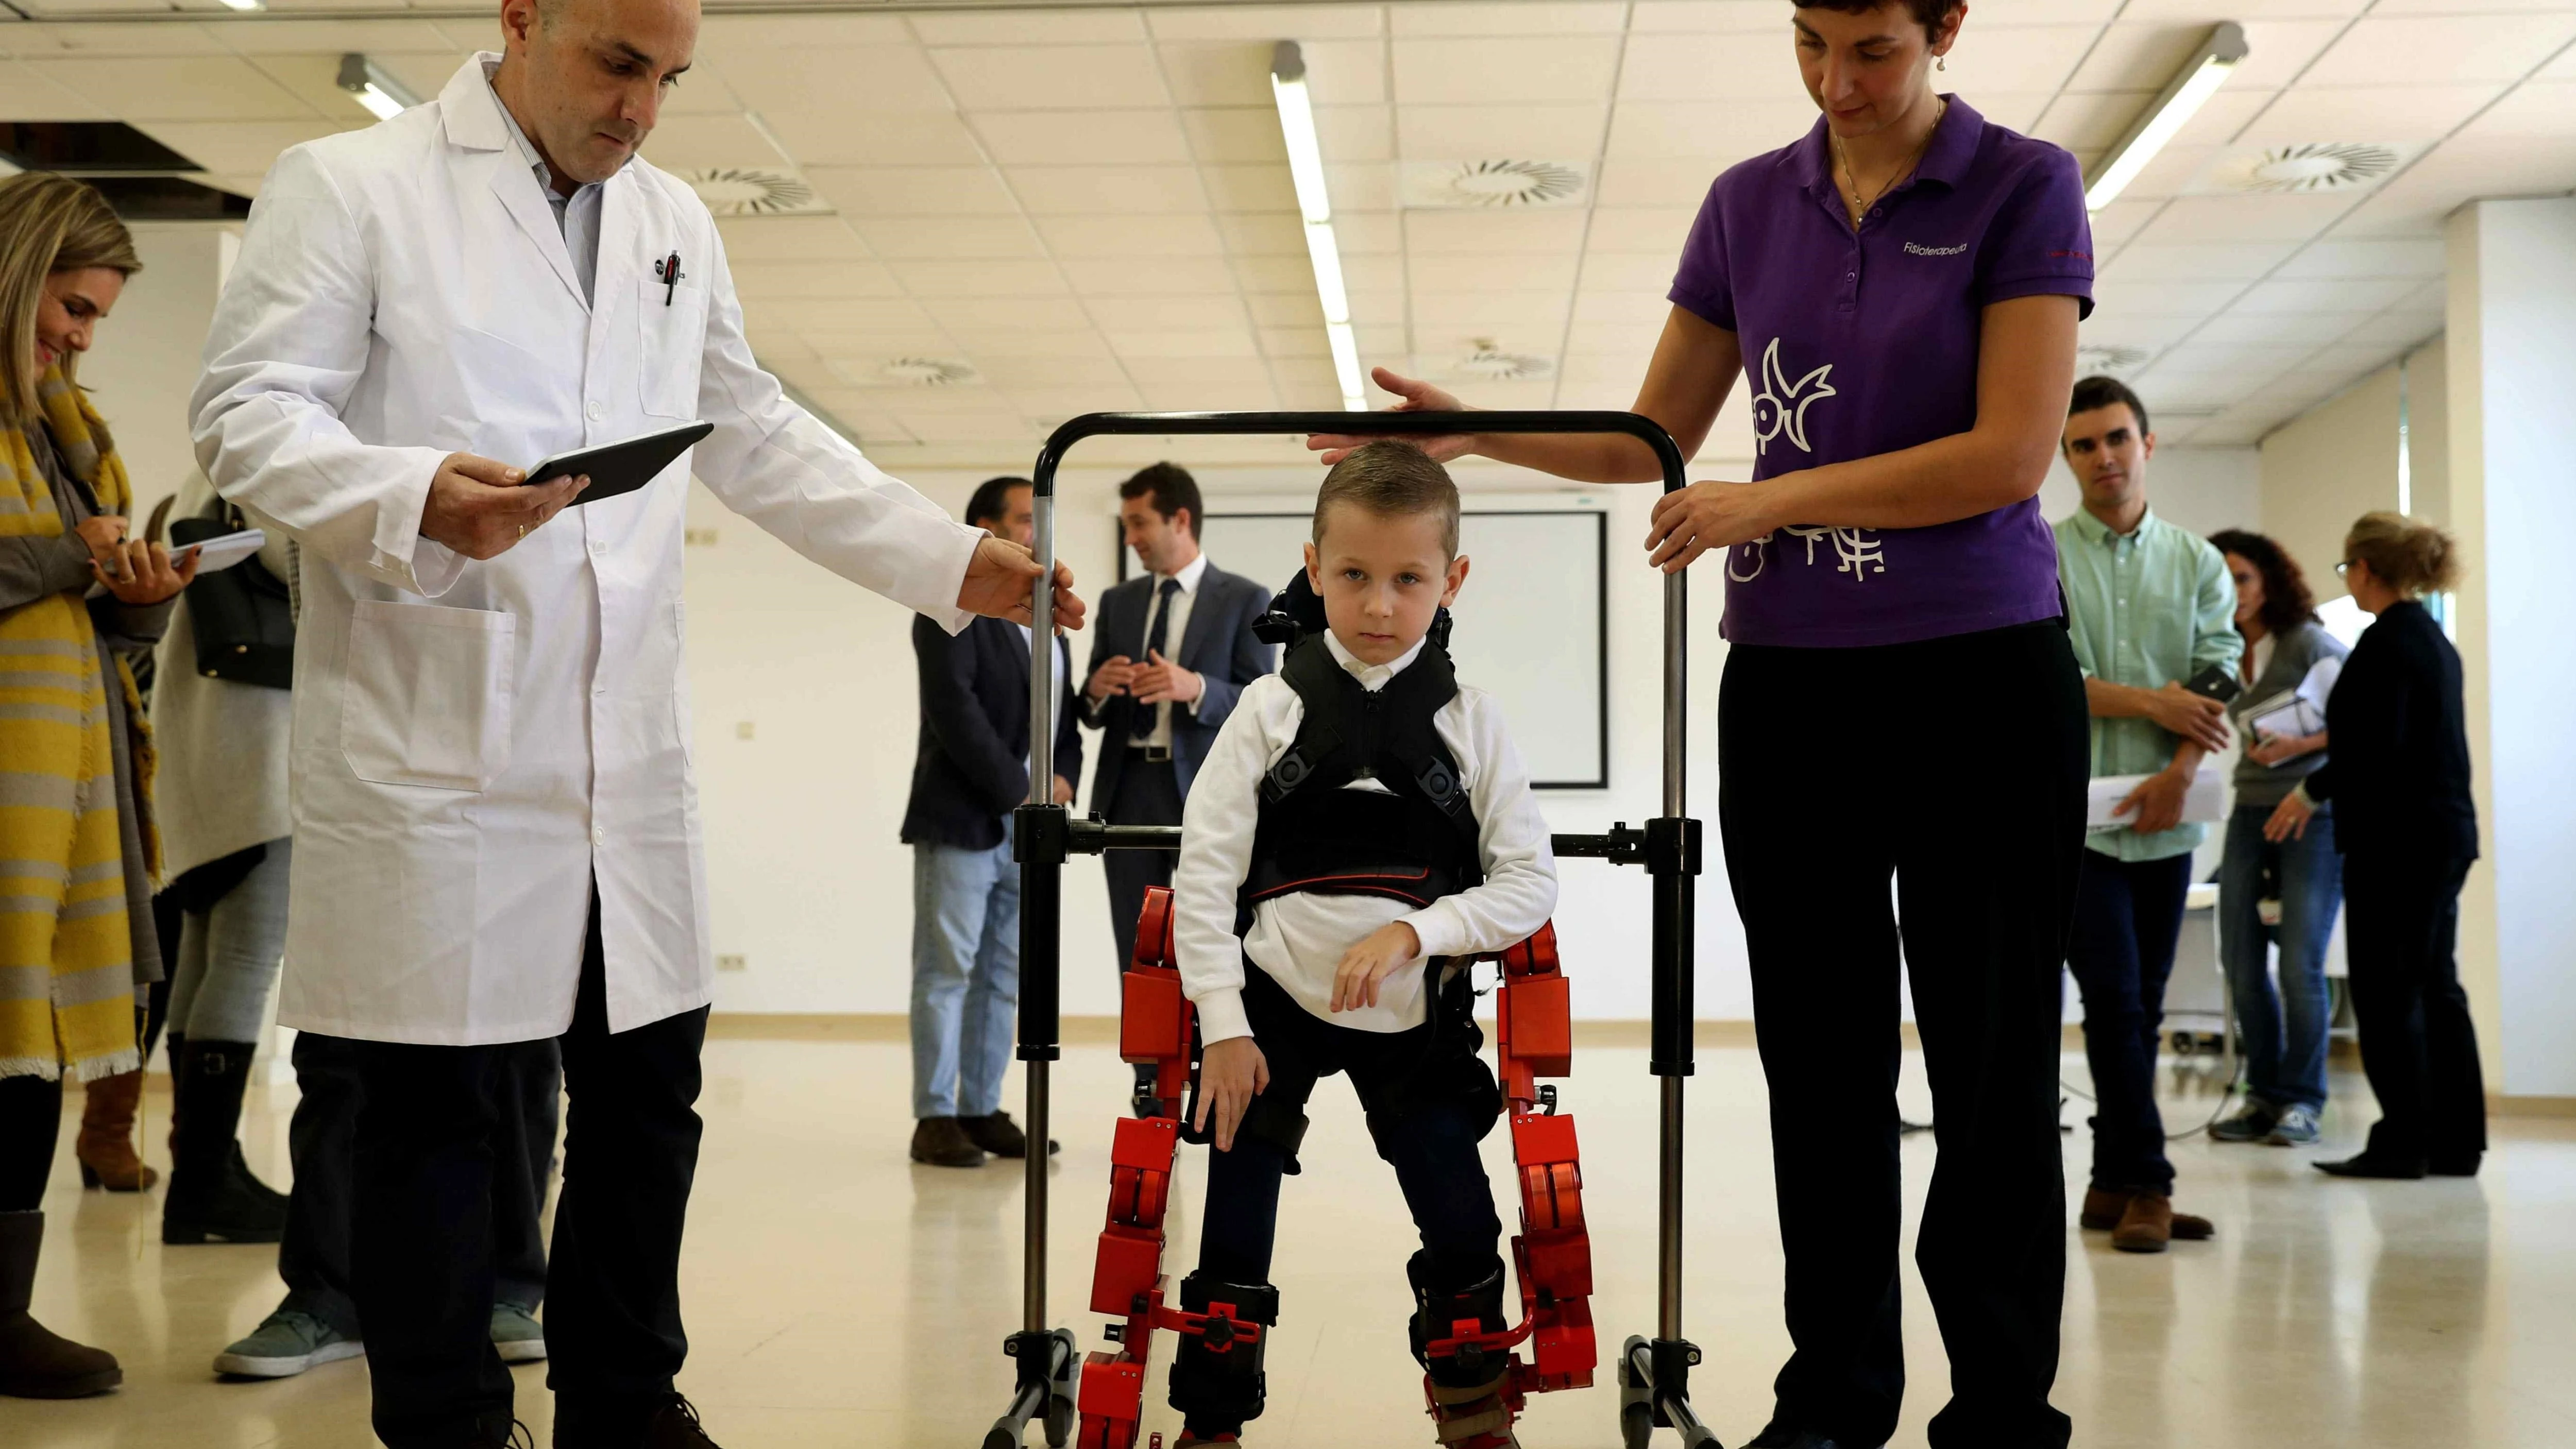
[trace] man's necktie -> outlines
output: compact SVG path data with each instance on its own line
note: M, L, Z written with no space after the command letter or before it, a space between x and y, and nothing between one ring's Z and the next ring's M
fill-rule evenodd
M1168 627L1173 601L1181 586L1176 578L1165 578L1158 588L1159 599L1145 646L1146 653L1137 660L1140 665L1149 662L1153 655L1165 651L1168 646ZM1138 704L1131 728L1131 741L1142 742L1148 740L1154 732L1160 711L1159 705Z

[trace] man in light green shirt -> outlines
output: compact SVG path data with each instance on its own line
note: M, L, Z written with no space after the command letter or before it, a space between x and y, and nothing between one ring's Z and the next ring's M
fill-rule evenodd
M2244 646L2233 625L2235 592L2221 553L2204 540L2152 515L2144 483L2154 444L2143 403L2116 379L2095 376L2077 384L2063 440L2065 457L2083 491L2083 508L2055 526L2073 650L2086 678L2093 776L2145 776L2118 807L2123 823L2089 832L2067 955L2084 1000L2087 1052L2097 1093L2091 1183L2080 1218L2083 1227L2112 1230L2116 1249L2160 1253L2172 1238L2208 1238L2211 1224L2171 1210L2173 1173L2153 1092L2161 1014L2202 825L2181 823L2186 794L2206 755L2227 744L2224 706L2185 689L2184 682L2215 666L2232 679Z

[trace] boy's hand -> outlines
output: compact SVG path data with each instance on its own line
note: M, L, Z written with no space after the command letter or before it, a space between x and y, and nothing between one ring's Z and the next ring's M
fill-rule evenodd
M1331 1009L1335 1012L1378 1004L1380 983L1393 972L1416 964L1422 950L1418 934L1410 924L1398 920L1376 930L1348 950L1336 970Z
M1225 1039L1207 1047L1202 1055L1198 1111L1193 1124L1194 1131L1207 1132L1212 1115L1215 1125L1214 1145L1219 1151L1230 1151L1238 1128L1254 1098L1271 1083L1266 1059L1251 1036Z

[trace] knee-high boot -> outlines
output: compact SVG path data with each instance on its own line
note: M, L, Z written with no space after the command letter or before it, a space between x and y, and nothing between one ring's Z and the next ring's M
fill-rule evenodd
M173 1173L165 1198L162 1239L165 1244L197 1244L213 1239L235 1242L277 1242L286 1222L286 1197L263 1185L251 1172L238 1144L237 1127L254 1051L253 1044L189 1039L181 1046L174 1113Z
M89 1396L116 1388L122 1381L121 1367L110 1353L62 1339L35 1321L28 1313L44 1229L44 1214L38 1211L0 1212L0 1395L25 1398L69 1398Z

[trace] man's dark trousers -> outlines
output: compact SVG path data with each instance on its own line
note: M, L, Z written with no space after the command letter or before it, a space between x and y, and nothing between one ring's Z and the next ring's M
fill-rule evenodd
M707 1012L704 1007L618 1034L607 1030L598 906L594 899L572 1023L560 1042L570 1108L547 1291L549 1382L556 1399L555 1444L563 1449L635 1445L650 1414L669 1396L686 1351L676 1284L683 1225L702 1129L695 1109ZM390 1449L447 1449L476 1428L508 1425L513 1382L488 1339L496 1288L491 1197L508 1046L455 1047L359 1042L362 1106L356 1143L355 1283L374 1390L373 1427Z
M2094 1087L2092 1187L2112 1192L2170 1196L2175 1179L2153 1090L2164 1001L2190 884L2192 857L2188 852L2157 860L2129 862L2088 849L2085 853L2067 959L2082 995L2087 1056Z
M368 1044L309 1031L298 1034L292 1049L300 1096L290 1124L290 1153L294 1176L278 1267L288 1292L282 1308L311 1314L347 1338L364 1339L351 1284L351 1231L355 1136L363 1095L359 1059ZM542 1215L559 1125L561 1068L557 1041L550 1039L502 1047L492 1186L495 1300L534 1313L543 1300L547 1265Z
M1147 889L1171 884L1177 853L1157 850L1111 850L1102 854L1110 899L1114 937L1118 950L1118 970L1124 971L1133 958L1135 932ZM1184 804L1172 761L1149 761L1143 749L1130 749L1105 818L1121 825L1180 825ZM1108 749L1126 748L1125 742L1109 738L1103 742Z

